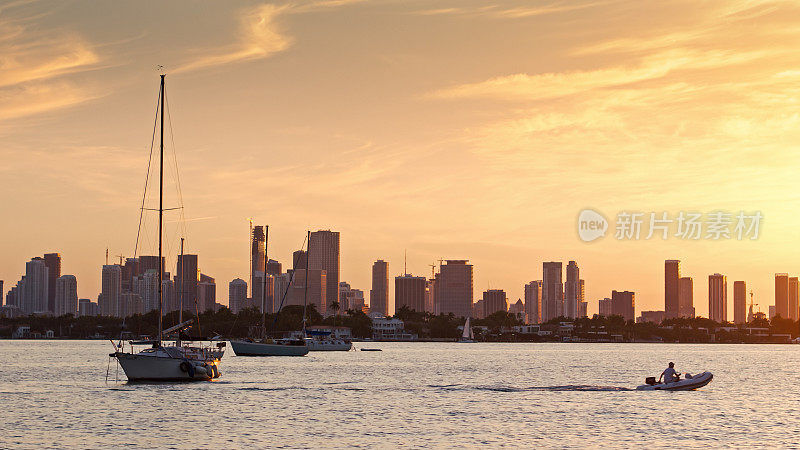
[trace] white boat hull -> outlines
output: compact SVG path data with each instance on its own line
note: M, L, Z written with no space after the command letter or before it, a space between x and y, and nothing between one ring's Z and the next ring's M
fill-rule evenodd
M320 340L310 339L306 341L310 351L350 351L352 348L352 343L346 341L340 340Z
M205 381L220 377L219 360L201 361L192 361L185 359L118 352L114 354L129 381Z
M309 353L309 347L306 345L292 345L272 343L251 342L243 341L230 341L232 349L237 356L303 356Z
M684 378L679 381L670 383L659 383L652 385L646 384L637 387L637 390L694 390L704 386L711 382L713 378L713 374L710 372L704 372L700 374L695 375L691 378Z

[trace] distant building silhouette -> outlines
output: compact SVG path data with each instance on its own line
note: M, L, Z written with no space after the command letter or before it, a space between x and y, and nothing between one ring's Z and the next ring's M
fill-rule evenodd
M269 275L276 276L281 274L282 272L282 264L279 262L275 260L271 259L269 259L267 263L267 272Z
M411 310L419 312L425 312L425 307L426 287L427 281L425 277L415 276L408 274L395 277L395 312L404 306Z
M508 306L508 312L515 315L515 316L520 317L524 320L524 304L522 300L518 298L518 301Z
M468 260L447 260L445 264L440 266L440 271L437 276L436 283L435 299L436 303L436 313L452 314L456 317L468 317L472 314L473 292L473 266L468 264Z
M339 301L340 305L339 314L348 310L358 311L362 311L365 306L365 300L364 291L357 289L353 289L349 283L340 280L339 287L340 294Z
M293 252L293 264L292 269L296 271L297 270L306 269L306 257L307 253L303 250L298 250Z
M665 311L642 311L640 315L635 322L640 323L645 323L649 322L657 324L661 324L664 319L665 315Z
M253 293L256 287L256 282L255 280L256 272L265 272L265 267L266 247L265 230L264 226L256 226L252 228L251 237L251 259L250 282L251 296L255 299L256 295Z
M199 277L200 274L198 262L198 255L194 254L186 254L182 255L178 255L177 263L175 284L185 309L188 308L194 309L194 305L197 300Z
M154 256L145 255L137 257L139 261L138 266L139 272L134 275L140 275L152 270L157 274L160 269L166 271L165 259L166 258L162 256L160 264L159 263L159 256Z
M578 318L584 318L588 317L588 302L584 301L580 301L578 305Z
M542 311L542 280L535 280L525 285L524 290L524 298L526 321L527 324L538 324L542 322L541 309Z
M679 286L680 272L680 260L665 260L665 315L667 319L676 318L680 316Z
M733 286L733 290L734 324L745 324L747 321L746 288L746 283L743 281L734 281Z
M612 291L611 304L612 302L612 315L620 315L626 320L635 320L635 293L630 291Z
M197 308L200 312L211 311L216 311L216 284L214 278L201 273L199 282L198 283ZM268 277L268 308L268 312L271 312L272 300L270 293L272 292L272 284L271 286L272 277Z
M570 318L576 318L578 315L578 308L580 285L580 278L578 264L574 261L569 261L566 270L566 282L564 286L564 316Z
M52 311L49 308L49 270L44 259L40 257L35 257L26 263L26 274L23 280L23 285L21 301L19 306L24 314L45 314Z
M612 299L608 298L598 300L598 308L599 312L598 313L600 316L607 317L611 316L613 313L612 303Z
M78 317L91 317L99 315L99 312L97 303L93 302L89 299L78 299Z
M62 275L56 280L55 287L56 294L55 297L55 308L54 312L55 316L61 316L67 314L71 314L77 317L78 306L77 281L75 275Z
M44 262L48 269L48 300L47 311L55 312L56 281L61 275L61 257L59 253L46 253L44 256Z
M492 314L499 311L508 312L507 296L504 290L496 289L491 289L483 292L484 312L484 316L487 317Z
M372 267L372 286L370 292L370 311L380 313L387 316L393 315L394 311L389 311L389 294L388 271L388 263L382 260L377 260Z
M324 316L327 312L330 301L327 301L327 275L325 270L309 270L308 285L307 294L305 288L306 282L306 269L294 271L294 277L289 288L284 305L303 305L304 297L307 296L307 304L315 306L317 311ZM337 287L337 298L338 296L338 285ZM260 302L255 306L259 307Z
M255 285L251 288L253 305L260 311L264 308L267 313L271 313L275 312L275 277L267 274L266 281L266 296L264 296L265 289L264 288L265 283L264 272L262 271L255 271L254 281Z
M435 313L436 309L436 302L435 298L436 288L436 278L426 280L425 311L431 313Z
M776 314L783 318L789 318L789 277L787 273L775 273L775 310Z
M679 310L678 317L691 318L695 317L695 309L693 305L693 279L690 277L680 277L678 285L679 289L678 293L679 301Z
M708 277L709 285L709 319L719 322L727 322L727 283L726 276L716 273Z
M123 309L121 303L121 267L118 265L102 265L101 287L101 291L98 303L100 310L100 315L105 316L122 317Z
M563 315L563 297L564 295L562 277L562 262L543 262L542 299L542 322L546 322L552 319Z
M792 320L798 320L798 305L798 295L800 294L798 291L798 277L789 277L789 318Z
M483 319L486 317L485 314L484 300L482 298L477 300L473 303L472 310L472 318L479 319Z
M246 307L247 297L247 282L239 278L236 278L229 283L229 307L232 313L236 314Z
M321 270L325 272L326 290L325 301L329 304L339 300L340 262L340 233L327 230L321 230L311 233L310 240L308 247L310 256L309 267L312 270ZM324 313L324 309L319 312Z

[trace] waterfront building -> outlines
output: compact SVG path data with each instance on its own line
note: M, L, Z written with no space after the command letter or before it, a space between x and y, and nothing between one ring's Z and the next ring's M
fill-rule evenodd
M370 311L389 316L395 312L390 310L389 301L388 263L382 260L377 260L372 267L372 287L370 291Z
M46 310L50 312L55 312L56 308L55 307L56 281L61 275L61 257L59 253L46 253L43 258L45 265L48 269L48 302Z
M564 286L564 308L563 315L568 318L576 318L578 315L578 308L580 285L579 267L575 261L569 261L566 268L566 282Z
M472 316L470 317L477 319L481 319L485 318L485 309L484 305L485 303L482 298L477 300L473 303L472 312Z
M419 276L415 276L408 274L395 277L395 312L404 306L411 310L419 312L425 312L425 307L426 287L427 281L425 277Z
M487 317L494 313L499 311L506 312L508 311L507 297L505 291L498 289L491 289L483 292L484 312L484 317Z
M580 301L578 305L578 317L580 318L584 318L588 317L588 302L586 301Z
M228 300L229 307L232 313L237 314L246 307L247 297L247 282L239 278L236 278L229 283L229 302Z
M473 295L473 266L468 264L468 260L446 260L444 265L440 265L440 270L436 280L436 290L435 294L436 308L436 314L452 314L456 317L464 318L469 317L472 311Z
M524 290L525 320L527 324L538 324L542 322L541 310L542 308L542 280L535 280L537 281L532 281L525 285Z
M778 315L782 318L789 318L789 277L787 273L775 273L775 307L776 315Z
M641 311L640 315L635 322L640 323L644 323L649 322L657 324L661 324L665 317L665 311Z
M612 291L611 304L612 302L612 315L620 315L626 320L635 320L635 293L630 291Z
M102 265L101 288L101 292L98 301L100 310L100 314L104 316L121 317L121 313L120 296L122 292L121 287L121 267L118 265Z
M35 257L26 263L26 274L24 278L22 293L22 302L18 305L25 315L36 314L46 314L50 312L49 306L49 270L43 258L39 257Z
M518 301L508 306L508 312L523 319L524 321L524 304L522 300L518 298Z
M734 281L733 286L733 290L734 298L733 302L734 310L734 324L743 324L747 323L746 316L747 312L746 297L746 283L743 281Z
M668 319L680 317L679 285L680 273L680 260L665 260L665 314Z
M309 250L310 254L309 267L312 270L325 271L326 289L325 300L330 304L331 302L338 301L340 274L340 233L327 230L320 230L310 234ZM324 309L319 312L323 313Z
M55 286L56 296L55 294L54 313L55 316L60 316L68 314L77 315L78 307L77 281L75 275L61 275L56 281Z
M543 262L542 303L542 322L546 322L552 319L563 315L563 297L564 295L562 277L562 262Z
M409 333L404 330L404 322L396 318L388 318L380 313L370 312L370 316L372 324L373 340L378 341L410 341L418 339L416 335Z
M709 318L714 321L721 322L727 322L727 283L726 276L716 273L708 277L709 287Z
M695 315L695 309L693 305L693 279L690 277L681 277L679 280L679 310L678 317L689 318L693 318Z
M93 317L99 315L98 303L93 302L89 299L78 299L78 317Z
M600 316L607 317L611 316L613 312L612 305L612 300L609 298L605 298L598 301L598 313Z
M789 307L789 318L792 320L797 321L799 315L798 306L798 296L800 292L798 292L799 285L798 284L798 277L789 277L789 302L788 300Z

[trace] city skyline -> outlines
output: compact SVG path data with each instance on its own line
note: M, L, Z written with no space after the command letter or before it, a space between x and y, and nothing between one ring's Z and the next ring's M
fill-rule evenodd
M236 278L249 279L244 236L248 218L271 224L270 255L288 266L290 253L300 247L305 229L335 229L343 234L340 279L368 290L371 262L379 257L399 269L407 248L409 273L426 276L433 260L464 258L474 264L475 294L494 286L506 290L510 302L523 297L523 285L539 278L541 262L576 260L585 279L590 315L613 289L632 289L642 310L662 310L663 259L681 259L684 272L692 275L696 314L707 315L705 276L718 272L744 282L763 306L774 298L773 272L798 273L793 251L800 239L794 215L797 120L794 103L798 7L785 1L758 8L747 2L711 1L686 14L684 3L580 2L566 8L545 8L518 1L494 6L465 0L432 10L415 3L340 1L280 5L245 2L205 6L201 13L177 1L163 7L156 22L149 11L127 4L100 23L91 5L18 2L2 6L0 29L11 37L1 45L10 62L0 84L3 145L0 184L6 221L0 221L4 247L0 275L7 288L23 274L19 263L55 250L65 257L62 272L78 277L78 298L93 298L101 284L99 267L105 254L132 256L155 96L152 86L160 63L169 73L177 152L187 216L187 253L203 255L203 266L221 285ZM576 215L587 206L603 211L761 211L765 219L757 241L580 241L575 232ZM173 228L165 240L172 268L180 236ZM507 47L506 32L514 33L516 46ZM736 39L745 28L749 39Z

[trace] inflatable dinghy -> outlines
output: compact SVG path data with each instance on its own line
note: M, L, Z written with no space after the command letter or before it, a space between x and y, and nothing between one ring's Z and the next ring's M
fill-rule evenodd
M713 374L709 372L705 372L693 376L689 374L686 374L685 378L669 383L657 383L654 377L648 377L646 380L646 384L638 386L636 390L694 390L704 386L711 382L713 378Z

